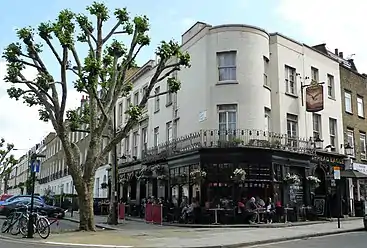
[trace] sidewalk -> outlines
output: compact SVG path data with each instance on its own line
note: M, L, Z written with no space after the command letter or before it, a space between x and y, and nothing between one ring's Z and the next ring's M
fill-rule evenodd
M336 222L330 222L319 224L288 227L272 229L268 228L219 228L215 229L211 228L183 228L159 226L141 223L139 226L146 225L150 230L139 228L131 228L130 224L122 224L118 231L102 231L94 233L85 233L81 232L56 235L51 235L46 243L54 243L58 244L62 243L73 244L100 245L120 246L141 247L212 247L240 247L264 243L276 242L294 239L319 236L361 230L363 226L362 219L356 220L349 220L341 222L341 228L338 230Z

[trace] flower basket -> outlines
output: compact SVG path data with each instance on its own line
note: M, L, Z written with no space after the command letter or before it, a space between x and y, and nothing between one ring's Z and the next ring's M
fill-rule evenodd
M198 169L196 169L191 172L190 173L190 177L194 182L201 183L206 178L207 174L205 171Z
M318 177L314 176L310 175L312 176L307 176L306 178L308 182L312 185L316 187L318 187L318 186L321 182L321 181Z
M106 183L102 183L101 186L102 189L106 189L108 186L108 184Z
M284 182L289 185L297 184L300 183L300 180L298 175L294 174L287 173L284 179Z
M238 183L241 183L245 181L246 177L246 173L244 169L240 168L236 168L233 172L232 176L231 177L232 180Z

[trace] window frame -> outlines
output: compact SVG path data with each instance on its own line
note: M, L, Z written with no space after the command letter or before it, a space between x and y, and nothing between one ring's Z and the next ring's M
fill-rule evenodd
M329 131L330 141L330 145L333 146L332 150L335 151L337 146L337 119L331 118L329 118Z
M286 87L286 93L289 94L293 95L297 95L297 73L295 68L288 65L285 65L285 75L284 75ZM292 77L293 79L290 78ZM292 85L293 83L293 87Z
M366 137L366 133L360 131L360 152L361 160L367 160L367 151L366 147L367 143ZM363 140L363 145L362 143ZM363 147L363 151L362 149Z
M159 126L157 127L155 127L153 131L153 137L154 135L153 140L153 146L156 147L159 145Z
M313 66L311 66L311 81L318 83L319 81L319 69Z
M138 131L134 131L136 132L133 132L132 139L133 137L133 147L132 156L138 156L138 145L139 147L138 136L139 136Z
M157 86L154 91L154 92L156 96L155 95L155 100L154 111L155 113L160 111L160 96L158 95L160 92L160 86Z
M233 51L227 51L217 52L216 57L217 55L217 64L218 78L218 82L221 83L231 81L236 81L237 79L237 51ZM234 56L234 64L230 65L221 65L220 60L221 62L220 56L227 56L225 55L230 56L228 55ZM224 69L230 69L234 70L234 78L221 78L221 70L223 70ZM233 76L232 74L231 72L231 76Z
M353 113L352 98L353 100L352 93L350 91L346 90L344 92L344 104L345 110L347 113L351 113L351 114ZM347 108L347 102L349 102L350 108ZM348 95L349 97L346 96Z
M362 118L366 117L363 115L365 115L364 108L364 98L361 96L357 95L357 113L358 117L362 117ZM360 108L361 106L361 110Z
M172 121L170 121L166 123L166 140L167 142L171 142L173 139L173 126Z
M347 140L349 144L352 148L352 153L351 157L355 157L355 145L354 130L350 128L347 128Z
M313 113L312 115L313 131L313 137L314 139L318 137L320 139L322 139L322 118L320 114ZM315 130L315 128L316 126L318 130Z
M286 115L287 121L287 133L288 145L292 146L293 147L297 147L297 139L299 130L298 123L298 116L296 115L287 113L287 117ZM295 135L293 135L294 131L293 129L295 129ZM290 126L290 130L289 128Z
M327 81L328 93L328 97L332 99L335 99L335 79L333 75L329 74L327 74Z

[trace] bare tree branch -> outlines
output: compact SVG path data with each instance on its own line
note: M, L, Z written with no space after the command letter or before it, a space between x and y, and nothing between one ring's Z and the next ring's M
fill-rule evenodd
M103 44L107 42L116 31L117 29L122 23L121 21L118 21L114 27L112 29L106 36L107 37L103 38Z
M57 60L61 66L62 62L62 61L60 57L55 48L51 42L50 39L46 38L43 38L43 39L49 47Z
M67 77L66 73L68 64L68 47L64 46L63 49L63 57L61 65L61 77L62 95L61 104L58 121L61 123L59 124L61 124L64 118L65 108L66 108L67 92Z

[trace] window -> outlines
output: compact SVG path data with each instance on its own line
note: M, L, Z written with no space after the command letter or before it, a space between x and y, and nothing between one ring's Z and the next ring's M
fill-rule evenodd
M126 99L126 109L127 111L130 110L131 104L131 98L130 97ZM125 120L126 122L129 118L129 114L126 113L125 116Z
M157 128L154 128L154 146L158 146L159 142L159 127L155 127Z
M142 136L142 151L146 151L147 150L148 142L148 136L147 127L143 127L145 128L142 128L141 132Z
M296 70L293 68L286 65L285 68L285 77L286 89L286 93L292 94L295 95L296 93Z
M366 134L361 132L360 133L360 151L361 159L365 160L367 159L366 156Z
M313 114L313 137L315 138L319 138L320 140L322 136L321 133L321 115L317 114Z
M166 125L166 139L168 142L172 141L173 137L172 128L172 122L168 122Z
M357 97L357 112L359 117L364 117L364 102L362 97L358 96Z
M265 108L265 131L267 131L267 132L271 130L271 110L267 108Z
M298 118L296 115L288 114L287 115L287 131L288 141L288 145L295 147L297 146L297 138L296 140L298 133Z
M345 103L345 111L351 113L352 113L352 96L350 92L345 91L344 93Z
M95 196L95 198L99 198L99 190L101 186L100 183L100 179L98 178L96 178L95 194L94 198Z
M269 63L269 59L264 56L263 58L264 62L264 85L269 86L270 86L269 80L268 79Z
M352 153L351 153L354 158L355 153L354 148L354 131L352 129L348 129L347 132L347 141L352 148Z
M124 155L130 155L130 137L129 135L125 138L125 142L124 146L125 150L124 153L125 151Z
M337 120L332 118L329 118L329 130L330 140L331 150L334 152L337 146L336 143L337 145Z
M328 95L329 98L335 99L334 81L334 76L333 76L329 74L327 76Z
M132 156L137 156L138 154L138 133L137 131L133 133L133 147Z
M176 139L178 136L178 131L179 119L176 119L173 123L173 139Z
M157 95L159 96L155 96L155 112L158 112L160 109L160 97L158 94L160 93L160 88L159 86L155 88L155 95Z
M134 106L138 106L139 104L139 92L136 92L134 95Z
M317 68L313 67L311 67L311 80L315 82L319 82L319 70Z
M170 105L172 102L172 92L170 91L170 87L168 83L167 84L167 91L168 93L166 95L166 105Z
M231 136L227 137L228 132L230 136L232 131L234 133L237 127L237 105L235 104L227 104L225 105L220 105L218 106L219 120L219 126L220 138L223 139L231 138Z
M219 82L224 81L231 81L236 80L236 53L235 51L231 51L229 52L223 52L217 53L218 68L219 76Z
M142 97L144 97L146 94L148 90L148 86L144 86L143 89L142 93ZM144 111L148 110L147 109L148 102L147 102L144 107L143 110Z
M119 123L121 124L123 121L123 104L121 101L119 104L118 111L118 115Z

